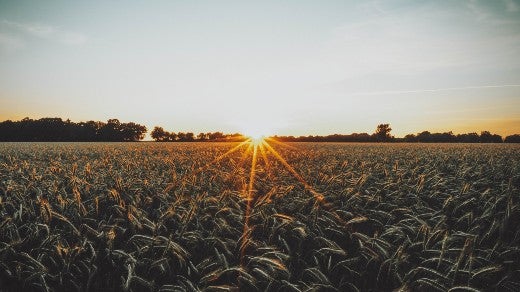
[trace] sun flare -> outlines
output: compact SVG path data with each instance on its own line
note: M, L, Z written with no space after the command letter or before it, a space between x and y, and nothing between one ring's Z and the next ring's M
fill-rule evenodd
M251 141L252 144L256 146L262 144L266 137L265 135L260 134L258 135L249 135L248 137Z
M252 126L247 129L244 129L244 135L251 140L251 143L255 145L259 145L269 136L269 132L268 130L261 127L252 127Z

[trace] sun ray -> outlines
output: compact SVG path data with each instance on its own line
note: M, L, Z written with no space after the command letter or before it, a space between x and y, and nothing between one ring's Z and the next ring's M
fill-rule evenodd
M191 175L196 174L204 170L213 164L218 162L228 156L237 151L243 146L247 144L248 144L248 147L250 147L248 143L251 141L247 140L245 141L240 143L236 146L229 150L225 153L219 156L210 162L205 164L206 165L201 166L198 168L192 173L190 173Z
M237 168L243 168L246 161L249 156L249 154L253 152L254 148L254 146L250 141L248 146L242 154L238 163L237 164Z
M324 208L328 211L340 222L349 230L351 230L351 226L348 226L348 222L339 216L335 210L333 210L327 202L324 196L318 192L314 190L314 188L308 184L305 180L277 151L264 140L262 144L283 164L290 173L304 185L305 189L309 190L313 195L316 200L317 205L315 206L320 206Z
M242 238L241 253L240 262L243 267L244 261L245 249L247 246L246 242L250 239L247 235L249 232L249 221L251 213L251 205L253 200L254 192L254 185L256 170L257 159L258 145L254 144L253 147L253 152L251 166L249 181L248 187L246 195L246 208L244 216L244 222Z
M205 165L201 166L196 169L185 174L178 180L167 185L163 193L167 193L179 183L184 181L187 177L190 177L199 173L213 164L217 163L218 162L228 156L237 151L243 146L247 144L248 144L250 148L250 140L247 140L240 143L223 154L222 154L210 162L206 163Z
M271 166L266 153L265 147L262 142L259 146L260 152L262 156L262 159L263 161L267 172L268 178L272 178Z
M298 181L304 185L305 189L309 190L314 196L317 201L320 202L324 200L324 196L318 192L314 190L314 188L309 184L306 181L285 159L271 146L265 141L263 143L266 147L282 164Z
M256 172L257 156L258 149L258 145L255 145L254 147L252 159L252 163L250 173L249 183L248 190L248 198L251 198L252 196L254 184L255 176Z

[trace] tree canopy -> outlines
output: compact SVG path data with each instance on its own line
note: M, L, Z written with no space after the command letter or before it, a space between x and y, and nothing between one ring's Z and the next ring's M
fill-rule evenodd
M152 139L158 142L183 142L206 141L242 141L246 138L241 134L237 133L233 134L225 134L221 132L217 132L211 133L212 132L204 133L200 133L195 136L195 134L191 132L183 133L185 132L177 132L179 133L165 131L162 127L157 126L152 130L151 135Z
M147 131L146 127L132 122L126 123L122 123L117 119L109 119L106 123L98 121L91 121L75 123L68 120L63 120L60 118L42 118L38 120L33 120L29 118L25 118L20 121L12 121L8 120L0 123L0 141L61 141L65 142L72 141L113 141L117 142L130 141L138 141L143 139Z
M375 133L373 135L374 139L379 142L387 142L392 140L393 138L394 137L390 135L391 129L389 124L379 124L376 129Z

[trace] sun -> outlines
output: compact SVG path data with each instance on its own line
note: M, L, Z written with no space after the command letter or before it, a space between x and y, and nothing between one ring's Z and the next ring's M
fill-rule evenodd
M245 136L250 139L252 144L256 146L262 144L262 143L268 136L267 131L254 130L246 133Z
M264 142L265 136L261 135L263 136L249 136L250 140L251 138L251 143L255 146L262 144L263 140Z
M243 132L245 137L249 138L254 145L258 145L262 143L269 135L269 131L266 128L260 127L255 126L255 127L252 126L247 129L244 129Z

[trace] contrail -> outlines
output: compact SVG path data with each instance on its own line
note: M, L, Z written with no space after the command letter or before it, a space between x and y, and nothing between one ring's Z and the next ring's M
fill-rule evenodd
M433 89L411 90L391 90L385 91L363 92L357 92L351 94L355 95L371 95L394 94L405 94L418 93L435 92L452 91L472 89L482 89L499 88L520 87L520 84L509 84L505 85L490 85L476 86L454 87L441 88Z

